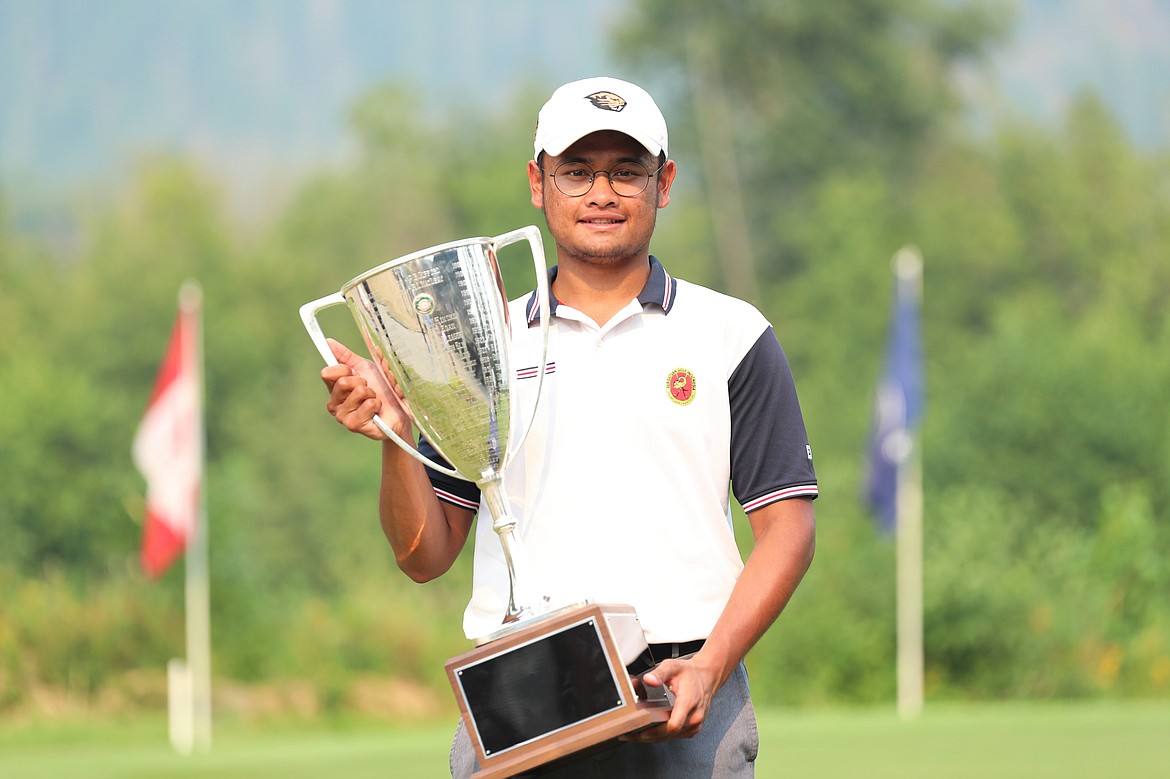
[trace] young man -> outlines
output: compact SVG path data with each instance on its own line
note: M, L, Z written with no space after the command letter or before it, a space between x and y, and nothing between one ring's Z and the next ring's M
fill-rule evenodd
M666 686L675 698L669 721L630 737L616 748L558 768L553 776L752 776L758 741L742 658L781 613L812 561L815 531L812 501L818 493L812 457L788 363L769 324L752 305L671 277L649 250L658 209L668 206L677 165L667 157L667 125L650 95L632 83L595 77L561 86L541 109L528 173L532 204L542 210L555 243L557 266L551 272L552 312L539 311L533 294L511 303L513 362L519 368L540 365L538 317L551 316L549 344L540 408L522 451L506 472L506 485L538 586L557 605L588 599L634 606L659 665L643 679L648 686ZM464 545L480 502L475 485L431 473L389 441L383 443L379 509L382 526L403 571L420 583L446 573ZM380 441L385 438L370 420L376 412L404 438L411 433L410 420L393 386L386 385L369 361L333 342L340 365L324 369L329 411L348 428ZM474 555L474 586L463 624L470 639L499 628L508 598L507 571L490 520L478 523ZM756 543L743 564L732 534L729 491L746 510ZM452 751L452 774L463 777L474 770L474 753L461 726ZM536 383L516 380L521 394Z

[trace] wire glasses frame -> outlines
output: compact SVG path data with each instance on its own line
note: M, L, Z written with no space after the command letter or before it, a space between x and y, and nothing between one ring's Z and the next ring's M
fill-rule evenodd
M568 161L562 163L553 171L549 173L541 164L540 169L551 177L558 190L568 197L582 197L592 189L598 175L605 174L612 190L621 197L636 197L645 191L651 179L661 171L665 161L652 171L642 164L634 161L620 163L607 170L595 170L585 163Z

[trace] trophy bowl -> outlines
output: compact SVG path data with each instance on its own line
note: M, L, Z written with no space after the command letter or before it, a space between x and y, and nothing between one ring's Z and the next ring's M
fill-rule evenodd
M534 225L491 238L472 238L431 247L384 263L347 282L339 292L301 306L301 319L326 364L337 364L316 317L323 309L347 303L373 360L386 377L396 379L419 429L451 467L445 467L419 456L413 446L401 439L376 416L375 424L387 435L432 468L475 483L504 469L508 450L516 451L521 441L508 441L512 425L511 389L514 378L509 358L507 302L497 256L497 249L524 239L531 245L541 303L547 311L548 287L541 235ZM547 345L547 320L541 330Z

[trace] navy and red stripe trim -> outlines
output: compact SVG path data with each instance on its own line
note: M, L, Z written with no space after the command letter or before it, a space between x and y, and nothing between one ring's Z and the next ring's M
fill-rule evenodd
M674 303L677 292L677 285L674 279L669 275L656 257L650 256L650 274L637 300L643 305L653 304L661 307L665 313L669 313ZM525 312L527 324L531 327L539 318L538 294L533 290L526 304ZM552 315L555 317L559 302L550 291L550 306ZM549 270L549 282L550 288L556 278L559 269L555 266Z
M747 513L778 501L793 498L816 498L819 493L817 484L807 484L787 487L772 491L746 502L742 506L746 514Z
M472 501L436 486L434 489L436 496L441 500L459 507L468 509L476 512L480 506L478 500Z
M537 378L539 373L539 366L532 366L524 368L518 369L515 376L519 380L526 379ZM556 361L545 364L545 375L553 374L555 371Z
M651 272L643 289L637 298L642 305L653 304L660 306L665 313L669 313L673 305L677 290L677 285L674 280L665 270L656 257L650 256Z

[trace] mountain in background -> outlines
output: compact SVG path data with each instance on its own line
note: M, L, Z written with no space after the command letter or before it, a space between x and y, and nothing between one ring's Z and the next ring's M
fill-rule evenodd
M344 150L347 109L376 82L398 81L419 95L419 111L435 111L454 101L474 101L498 108L514 96L522 83L545 85L604 70L607 21L619 18L624 0L596 0L587 5L520 0L498 3L457 0L376 3L335 0L172 0L0 0L0 176L59 186L103 172L146 149L177 148L228 167L300 168L336 157Z
M180 150L223 172L229 181L245 181L280 171L288 176L343 157L347 150L346 114L355 99L377 82L400 81L419 96L419 111L439 111L456 101L504 111L526 85L543 92L556 83L601 72L618 75L608 51L609 32L632 6L631 0L595 0L588 4L535 0L481 1L233 0L0 0L0 184L8 193L57 192L112 176L143 151ZM1102 94L1138 143L1164 146L1170 139L1170 5L1164 0L1021 0L1015 37L967 91L983 114L1013 113L1056 122L1074 91L1088 86Z
M1135 142L1147 147L1170 145L1170 2L1160 0L1017 0L1018 11L1014 34L1005 49L993 59L991 85L1007 102L1001 109L1047 121L1060 120L1076 92L1089 88L1103 97Z

